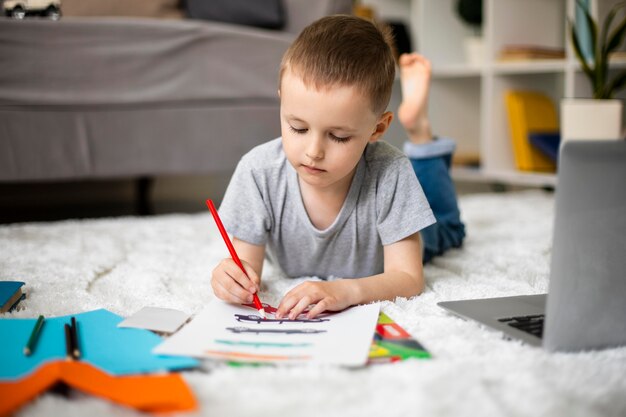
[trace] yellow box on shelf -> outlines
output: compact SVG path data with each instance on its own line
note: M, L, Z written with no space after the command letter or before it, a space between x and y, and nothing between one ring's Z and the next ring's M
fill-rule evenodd
M505 93L505 98L515 162L518 169L524 171L554 172L556 168L556 163L531 144L528 134L535 133L551 133L558 132L559 126L555 105L551 99L542 93L531 91L510 90Z

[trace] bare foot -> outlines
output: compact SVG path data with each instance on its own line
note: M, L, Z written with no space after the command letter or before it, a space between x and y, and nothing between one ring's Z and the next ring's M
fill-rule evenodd
M427 104L429 91L431 71L431 63L424 57L416 53L404 54L400 57L399 62L403 100L398 109L398 119L407 131L410 141L416 143L425 143L432 140L432 134L427 113Z

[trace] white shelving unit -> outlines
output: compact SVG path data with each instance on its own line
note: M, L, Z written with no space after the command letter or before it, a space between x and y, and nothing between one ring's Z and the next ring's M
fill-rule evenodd
M476 32L458 17L456 10L457 0L371 0L363 2L374 7L382 18L405 18L405 22L410 25L414 48L432 61L433 75L429 113L436 133L457 139L457 154L476 155L480 157L480 169L455 169L452 174L459 180L495 182L510 184L536 186L550 186L556 184L555 174L520 172L515 166L503 93L511 89L536 90L551 97L559 111L560 99L566 97L591 97L588 81L580 69L570 44L566 18L573 19L576 0L483 0L483 18L482 35L485 55L479 64L469 64L464 49L464 40ZM555 60L532 60L508 62L498 62L498 55L504 45L525 45L565 48L567 58ZM591 13L602 20L618 0L590 0ZM626 60L614 61L613 69L626 68Z

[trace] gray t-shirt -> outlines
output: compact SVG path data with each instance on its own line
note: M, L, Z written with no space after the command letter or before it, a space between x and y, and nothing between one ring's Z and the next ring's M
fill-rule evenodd
M297 173L284 155L281 137L256 147L242 157L231 180L219 210L220 215L228 232L238 239L257 245L265 244L269 258L277 264L288 278L305 276L355 278L383 273L383 246L399 241L434 223L435 219L408 159L403 153L388 143L380 141L368 144L359 162L345 201L335 221L326 230L319 230L311 223L301 197Z

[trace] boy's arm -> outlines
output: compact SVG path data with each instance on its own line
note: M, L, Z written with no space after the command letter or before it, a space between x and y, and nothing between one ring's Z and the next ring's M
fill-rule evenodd
M265 245L254 245L233 237L233 245L246 271L248 276L239 268L232 258L226 258L221 261L212 272L212 277L211 284L214 292L217 297L227 302L244 304L252 301L252 295L260 290L260 279L262 272L265 250Z
M261 277L265 254L265 245L255 245L233 237L233 245L240 259L248 264L254 271L259 278Z
M423 291L424 287L421 238L418 231L412 235L400 241L384 246L384 273L364 278L351 280L347 279L343 281L350 285L355 296L354 304L361 304L383 300L393 300L397 297L404 297L408 298L419 294Z
M420 234L416 233L400 241L384 246L384 273L372 276L356 279L342 279L329 282L306 282L289 291L281 302L277 312L277 319L288 315L292 320L296 317L311 304L316 304L307 314L310 319L327 310L338 311L353 305L383 300L393 300L397 297L410 297L420 294L424 288L422 258L422 248Z

